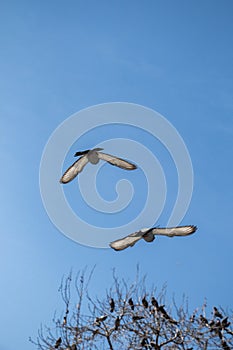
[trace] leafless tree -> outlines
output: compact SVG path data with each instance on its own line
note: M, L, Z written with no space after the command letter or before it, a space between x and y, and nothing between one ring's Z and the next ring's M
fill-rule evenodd
M55 314L50 327L42 326L38 332L37 340L29 339L39 350L51 350L104 349L119 349L138 350L142 349L172 350L221 349L228 350L233 349L233 314L230 310L231 317L222 308L214 306L212 312L208 316L206 303L190 313L188 309L188 301L184 298L181 306L178 306L173 298L171 305L166 304L166 286L159 293L153 286L149 291L146 287L145 277L141 278L138 271L134 282L129 282L123 279L119 279L113 270L113 282L106 292L105 296L101 298L90 296L89 285L94 271L89 274L85 271L79 272L74 279L71 273L63 279L59 290L64 304L63 312L59 315Z

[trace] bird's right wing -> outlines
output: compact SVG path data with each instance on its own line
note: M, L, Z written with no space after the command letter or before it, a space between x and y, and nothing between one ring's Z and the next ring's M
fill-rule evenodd
M130 162L112 155L100 152L98 152L98 157L103 160L106 161L112 165L117 166L123 169L128 170L133 170L137 168L138 167L134 164Z
M84 166L88 163L88 159L87 156L82 156L67 169L63 175L60 180L60 184L61 183L65 184L71 181L83 170Z
M164 235L169 237L178 236L185 236L189 235L193 233L197 230L197 227L192 225L188 225L190 226L181 226L169 228L154 228L151 232L155 235Z
M139 231L131 234L121 239L119 239L110 243L110 247L117 251L126 249L126 248L134 246L137 241L138 241L142 238L143 234L143 233Z

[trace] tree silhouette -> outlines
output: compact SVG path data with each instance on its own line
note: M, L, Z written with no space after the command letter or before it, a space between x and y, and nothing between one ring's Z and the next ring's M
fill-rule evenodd
M85 270L78 273L74 279L71 272L67 277L63 278L59 290L65 306L62 315L54 316L51 327L42 326L38 332L37 340L29 339L39 350L50 350L105 349L131 349L137 350L141 349L174 350L216 349L233 350L232 310L230 316L220 307L215 306L208 317L206 302L190 314L187 300L183 299L182 305L178 307L173 298L172 306L166 305L166 287L163 287L159 294L154 287L149 290L145 287L145 276L140 278L138 270L133 283L117 277L113 270L113 283L102 299L90 296L88 288L93 272L88 275Z

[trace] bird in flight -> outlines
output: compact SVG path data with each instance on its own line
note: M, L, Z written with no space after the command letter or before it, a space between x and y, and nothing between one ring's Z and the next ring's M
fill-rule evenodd
M83 169L88 162L92 164L96 164L100 161L98 160L103 160L111 164L112 165L119 167L126 170L133 170L137 168L138 167L134 164L125 160L112 155L101 152L100 151L104 149L102 148L94 148L96 149L82 151L80 152L76 152L74 156L80 156L80 158L69 167L62 176L59 182L65 184L73 180Z
M161 228L157 227L151 228L145 228L131 234L121 239L116 240L110 243L110 247L117 251L126 249L126 248L134 246L136 242L143 238L146 242L150 242L154 241L156 235L161 235L169 237L180 236L185 236L189 235L193 233L197 230L197 227L192 225L188 225L190 226L181 226L169 228Z

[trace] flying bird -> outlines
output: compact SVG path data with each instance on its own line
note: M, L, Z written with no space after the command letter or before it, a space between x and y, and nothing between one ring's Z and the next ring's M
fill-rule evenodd
M110 243L110 247L117 251L126 249L126 248L134 246L136 242L143 238L146 242L152 242L155 238L156 235L163 235L168 237L181 236L185 236L189 235L193 233L197 230L196 226L191 225L189 226L181 226L170 228L161 228L157 227L151 228L145 228L131 234L121 239L116 240Z
M69 167L62 176L60 180L60 183L66 184L73 180L84 168L89 161L92 164L96 164L100 161L98 160L103 160L111 164L112 165L119 167L126 170L133 170L137 168L138 167L134 164L125 160L112 155L101 152L100 151L104 149L102 148L95 148L95 149L76 152L74 156L80 156L80 158Z

